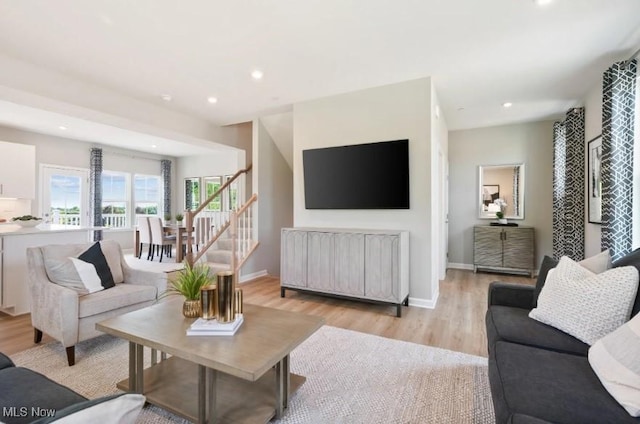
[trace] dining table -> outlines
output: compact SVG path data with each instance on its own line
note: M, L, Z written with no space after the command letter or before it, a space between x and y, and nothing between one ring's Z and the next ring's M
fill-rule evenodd
M183 249L183 243L177 241L182 240L187 231L186 225L182 224L172 224L165 223L163 226L163 232L170 234L176 234L176 250L175 259L176 263L181 263L184 259L186 253ZM139 229L136 226L134 233L135 258L140 255Z

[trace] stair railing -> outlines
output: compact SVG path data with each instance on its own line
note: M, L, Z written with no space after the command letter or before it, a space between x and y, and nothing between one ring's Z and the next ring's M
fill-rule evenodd
M192 266L198 261L215 242L230 226L239 210L243 208L244 191L246 175L251 169L253 165L249 165L246 169L239 170L211 195L194 211L188 209L184 212L186 231L186 252L185 259ZM216 199L220 199L221 211L210 211L205 208ZM194 242L198 245L197 253L194 254L193 248ZM197 237L193 236L197 230Z
M232 259L231 268L235 273L241 268L244 263L257 247L258 243L255 236L255 229L253 225L253 217L255 213L256 202L258 197L257 193L253 195L238 211L233 212L229 231L232 242Z

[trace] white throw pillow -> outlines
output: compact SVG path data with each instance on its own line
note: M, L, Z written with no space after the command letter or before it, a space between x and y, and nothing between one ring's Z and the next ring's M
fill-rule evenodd
M538 299L537 307L531 310L529 317L559 329L590 345L613 331L628 321L638 288L638 271L634 266L614 268L599 274L595 274L569 258L562 257L554 271L547 279Z
M633 319L598 341L590 348L588 358L591 366L605 388L611 395L631 416L640 417L640 313L633 318Z
M68 259L71 261L77 272L79 277L82 282L87 293L91 293L99 291L104 289L101 283L101 280L94 265L76 258L69 257Z
M579 262L580 265L596 274L604 272L612 267L612 261L610 251L607 249L595 255L585 259Z

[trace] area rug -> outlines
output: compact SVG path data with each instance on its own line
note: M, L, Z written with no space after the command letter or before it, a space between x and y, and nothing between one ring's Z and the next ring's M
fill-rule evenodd
M366 423L435 423L478 424L495 422L487 374L487 359L460 353L327 326L323 327L291 353L291 371L306 376L307 380L292 398L285 416L272 422L281 424ZM114 384L128 376L128 342L106 335L79 344L76 348L76 366L67 367L65 353L59 342L35 347L11 356L16 364L39 372L89 398L94 398L118 392ZM138 423L181 423L185 421L157 407L147 405L139 417ZM148 365L149 354L144 354Z

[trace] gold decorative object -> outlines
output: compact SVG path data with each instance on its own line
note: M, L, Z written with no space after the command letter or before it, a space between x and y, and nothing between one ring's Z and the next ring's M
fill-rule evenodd
M238 288L235 291L235 295L234 310L236 314L243 314L243 293L242 289Z
M182 311L184 316L188 318L196 318L200 316L201 312L201 305L200 300L185 300L183 304L183 309Z
M216 319L216 315L217 291L215 285L208 285L200 288L201 294L200 293L201 309L201 317L206 320Z
M235 294L234 279L234 273L230 271L217 273L217 321L220 323L228 323L235 320L234 299Z

